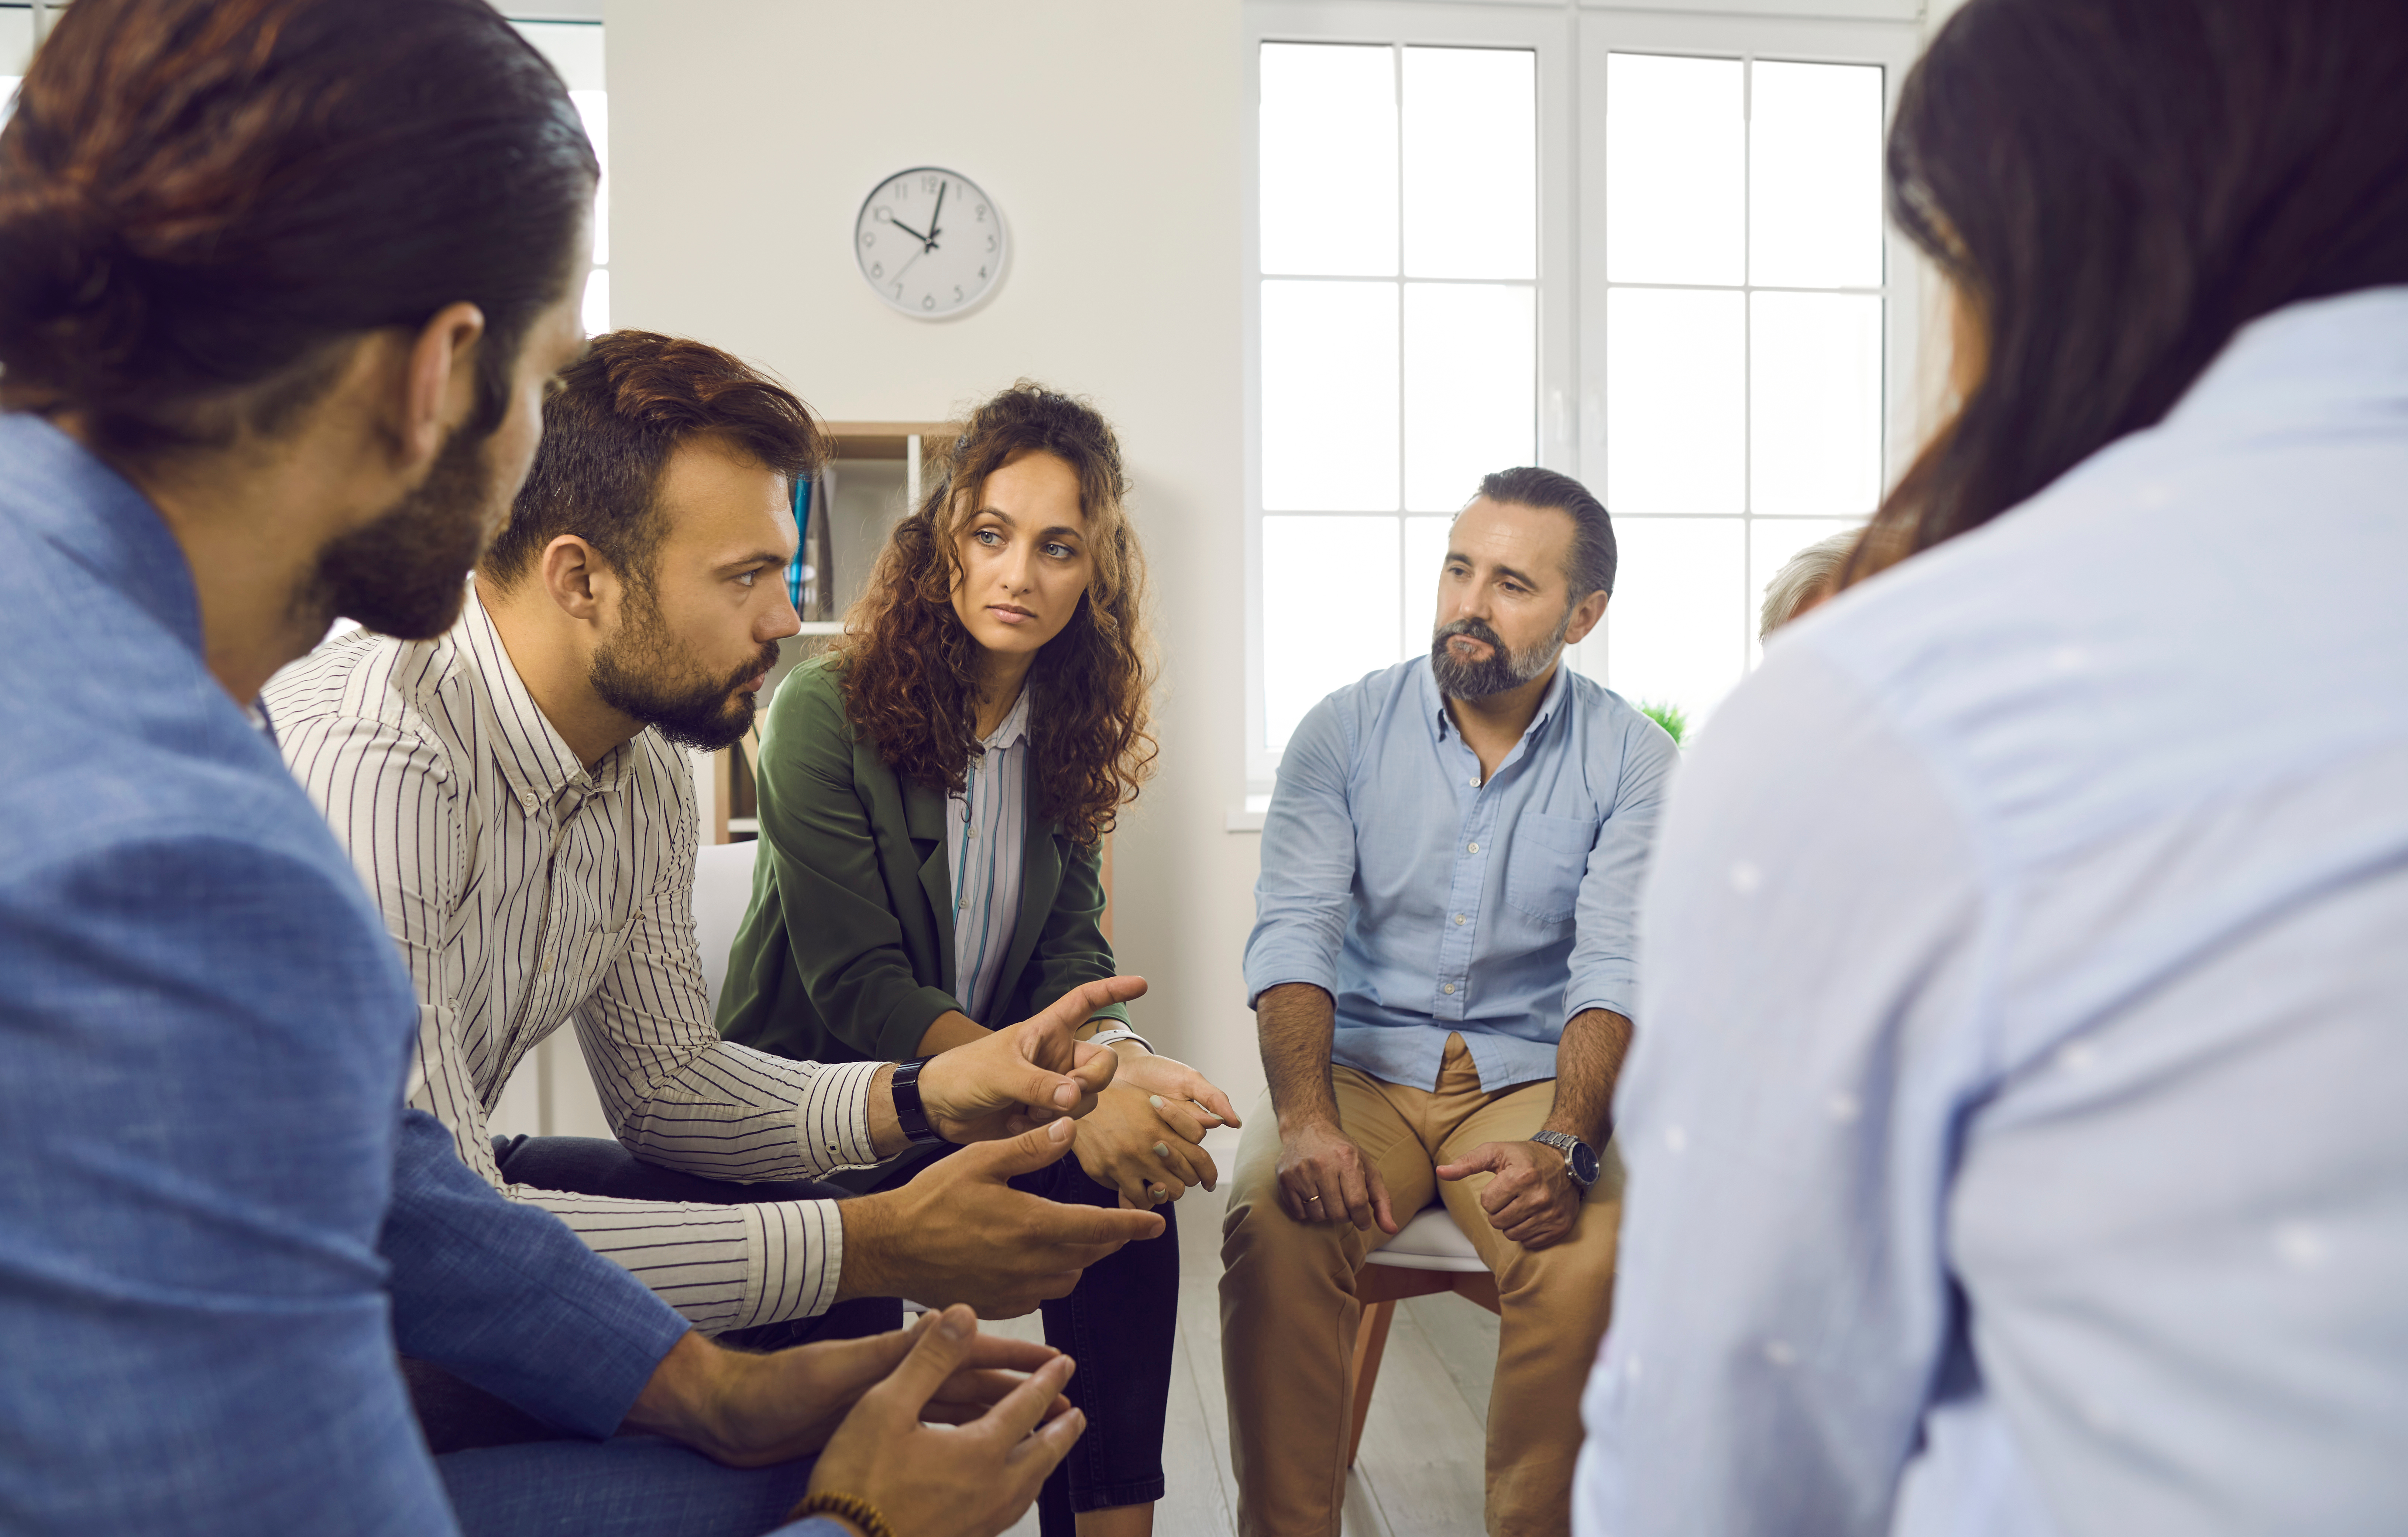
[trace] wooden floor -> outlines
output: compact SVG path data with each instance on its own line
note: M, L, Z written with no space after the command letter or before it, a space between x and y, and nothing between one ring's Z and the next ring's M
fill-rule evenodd
M1449 1294L1399 1302L1356 1466L1349 1479L1343 1522L1345 1537L1475 1537L1482 1530L1482 1450L1498 1338L1498 1320L1483 1308ZM1220 1195L1197 1190L1179 1204L1182 1280L1179 1335L1165 1448L1168 1498L1156 1508L1156 1537L1232 1537L1237 1491L1230 1471L1227 1419L1221 1370L1218 1311ZM987 1326L1018 1338L1041 1339L1039 1319L1034 1315ZM1009 1535L1037 1537L1034 1510Z

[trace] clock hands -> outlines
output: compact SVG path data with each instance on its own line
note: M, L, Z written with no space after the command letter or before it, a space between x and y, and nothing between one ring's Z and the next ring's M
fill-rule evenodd
M926 241L926 249L934 250L936 237L941 232L939 223L942 203L950 181L940 181L936 203L931 217L929 234L923 238Z
M923 241L924 251L933 245L932 236L923 234L899 221L887 209L882 207L877 209L877 216L882 218L898 229ZM938 203L941 206L941 192Z

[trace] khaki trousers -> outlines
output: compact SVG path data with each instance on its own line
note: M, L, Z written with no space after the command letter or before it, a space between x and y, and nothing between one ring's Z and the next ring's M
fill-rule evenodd
M1578 1401L1609 1318L1622 1188L1622 1164L1612 1147L1569 1238L1534 1253L1502 1237L1478 1204L1491 1174L1439 1182L1433 1169L1485 1142L1520 1142L1541 1128L1554 1100L1552 1080L1484 1091L1461 1036L1451 1037L1434 1091L1389 1084L1340 1064L1332 1069L1341 1128L1381 1171L1400 1227L1438 1197L1492 1270L1501 1300L1500 1343L1487 1425L1485 1513L1488 1532L1502 1537L1569 1533L1570 1484L1583 1434ZM1225 1215L1221 1294L1224 1364L1242 1537L1338 1537L1351 1416L1351 1355L1360 1314L1354 1277L1386 1235L1344 1222L1302 1225L1286 1215L1277 1184L1280 1135L1267 1095L1246 1121Z

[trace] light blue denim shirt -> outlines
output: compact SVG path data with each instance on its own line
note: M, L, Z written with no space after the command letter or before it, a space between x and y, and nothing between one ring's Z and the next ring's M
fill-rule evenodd
M1448 720L1427 656L1369 675L1315 705L1286 746L1264 828L1256 917L1244 959L1250 1004L1281 983L1312 983L1335 998L1334 1059L1392 1084L1434 1087L1449 1034L1461 1031L1486 1089L1555 1077L1555 1046L1570 1017L1597 1007L1637 1020L1634 910L1659 805L1679 754L1667 734L1616 695L1560 666L1525 735L1484 785L1477 758Z
M2160 426L2113 444L2019 509L1866 583L1773 639L1766 666L1724 705L1672 798L1644 912L1649 1009L1617 1100L1628 1176L1613 1327L1588 1391L1575 1520L1582 1534L2375 1533L2408 1530L2408 288L2293 306L2245 329Z
M340 847L268 741L206 669L198 599L181 548L136 488L39 418L0 415L0 1532L34 1534L308 1532L331 1537L433 1537L456 1529L395 1366L395 1350L437 1361L568 1431L608 1437L686 1325L632 1275L595 1254L549 1214L511 1204L461 1164L441 1124L401 1104L418 1006L397 953Z

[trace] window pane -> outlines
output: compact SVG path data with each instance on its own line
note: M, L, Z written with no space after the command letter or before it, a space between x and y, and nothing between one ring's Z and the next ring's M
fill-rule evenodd
M1442 569L1454 516L1416 516L1405 518L1402 592L1400 658L1426 652L1436 623L1436 592Z
M595 210L593 263L605 266L609 260L609 244L610 182L609 176L608 102L607 92L595 91L571 91L570 95L591 142L603 173L597 188Z
M1399 608L1399 525L1396 517L1271 517L1263 520L1264 669L1267 746L1278 750L1311 707L1338 687L1398 660Z
M1259 158L1261 262L1263 272L1364 276L1395 275L1398 256L1397 115L1394 51L1386 47L1265 44L1262 49Z
M1757 63L1754 69L1751 107L1750 282L1779 286L1878 286L1882 281L1882 71L1876 66Z
M609 272L603 267L590 270L581 303L581 323L588 337L602 335L611 329L609 322Z
M1744 296L1739 292L1609 289L1607 311L1607 507L1614 512L1739 512L1744 505Z
M1279 510L1394 510L1398 497L1398 298L1395 283L1265 281L1261 288L1263 506Z
M1757 293L1752 296L1752 510L1760 513L1870 513L1879 494L1883 364L1881 298L1874 294Z
M1750 531L1751 601L1756 607L1751 634L1759 626L1767 588L1789 559L1804 548L1828 537L1862 526L1859 519L1751 519ZM1751 665L1761 657L1761 643L1751 640Z
M1632 704L1677 704L1697 725L1741 677L1744 660L1742 527L1742 519L1655 519L1615 517L1618 552L1617 579L1607 614L1609 685Z
M1418 277L1536 279L1536 181L1535 54L1526 50L1410 48L1403 52L1403 243L1406 274Z
M1607 77L1607 277L1613 281L1734 284L1743 281L1745 180L1742 65L1737 61L1610 53Z
M1532 462L1535 439L1535 290L1526 286L1407 283L1404 295L1405 475L1407 508L1415 510L1455 510L1462 506L1485 473Z

